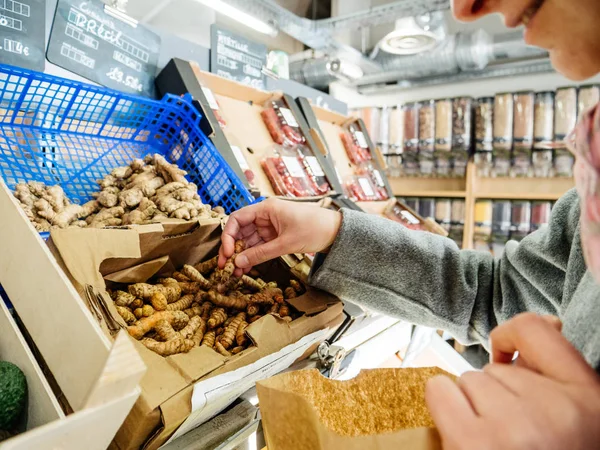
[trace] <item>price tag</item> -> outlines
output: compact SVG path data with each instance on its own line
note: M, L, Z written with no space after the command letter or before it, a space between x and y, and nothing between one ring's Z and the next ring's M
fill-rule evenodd
M358 178L358 181L363 191L367 197L372 197L374 196L374 192L368 179L364 178Z
M415 225L420 223L418 219L408 211L407 210L403 210L401 213L402 217L408 221L410 223Z
M211 89L204 87L201 88L208 102L211 109L214 110L219 110L219 106L213 93Z
M301 178L306 177L303 169L298 161L296 157L288 156L283 156L282 159L291 176Z
M385 184L379 171L375 169L373 170L373 174L379 187L385 187Z
M312 172L315 177L324 177L325 175L320 164L318 160L315 156L307 156L306 159L310 168L311 168Z
M360 147L367 149L369 148L365 137L363 133L360 131L355 131L354 135L357 142Z
M242 171L249 170L250 168L244 156L242 151L239 147L235 146L232 145L231 148L236 159L242 170Z
M285 121L289 126L294 127L298 127L298 124L293 114L290 109L282 107L283 108L279 108L280 111Z

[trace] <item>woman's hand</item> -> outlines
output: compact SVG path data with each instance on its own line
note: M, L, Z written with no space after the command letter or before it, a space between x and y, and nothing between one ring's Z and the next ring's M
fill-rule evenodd
M274 199L268 199L258 204L246 207L230 215L222 236L222 244L219 254L219 266L223 267L227 258L233 254L235 240L242 239L246 240L247 249L235 258L236 270L236 276L249 271L253 266L286 254L295 253L312 253L324 250L332 245L340 228L342 219L341 213L319 207L319 205Z
M456 384L446 377L436 377L429 382L426 392L426 399L432 416L439 430L444 450L465 449L502 449L579 450L600 448L600 378L570 343L561 335L559 319L524 313L498 327L490 334L493 364L486 366L482 372L466 372ZM518 350L519 358L511 365L514 354Z

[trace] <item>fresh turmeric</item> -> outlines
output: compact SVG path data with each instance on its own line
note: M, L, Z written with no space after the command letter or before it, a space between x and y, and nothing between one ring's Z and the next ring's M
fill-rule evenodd
M179 282L190 282L191 280L180 272L178 271L177 271L172 274L172 278L178 281Z
M181 336L177 333L174 329L170 323L166 320L160 320L156 325L154 329L159 339L163 341L168 341L173 340Z
M227 318L227 314L223 308L214 308L211 313L210 317L207 323L209 329L215 329L220 325L224 323Z
M247 306L247 301L243 298L229 297L221 294L211 289L207 294L205 298L211 302L215 305L224 308L231 308L236 310L241 311L245 310Z
M182 337L186 339L192 339L195 333L202 323L203 322L202 318L198 316L193 316L190 320L188 324L179 332Z
M213 304L211 302L207 301L201 305L202 311L200 315L207 323L208 321L213 308Z
M157 311L163 311L167 309L168 305L167 299L163 292L157 291L155 292L154 292L150 298L150 302L153 308Z
M236 331L236 341L238 346L243 346L247 343L248 339L246 335L246 329L248 326L248 324L245 320L241 322L240 323L237 330Z
M297 280L292 279L289 283L290 283L290 287L292 287L296 292L298 294L302 293L302 288L300 284Z
M246 316L247 315L243 312L237 314L230 324L227 325L222 337L221 337L220 341L224 348L227 349L231 347L233 343L236 339L236 334L240 324L245 321Z
M207 325L205 320L198 316L200 320L200 323L198 327L194 333L192 340L194 342L195 346L199 346L202 342L204 335L206 332Z
M176 328L175 324L184 324L179 328L183 328L189 321L189 317L181 311L160 311L149 317L144 317L139 320L133 325L128 327L127 330L132 337L138 340L142 338L145 334L154 329L161 320L166 320L175 328Z
M193 281L198 282L200 285L201 289L208 290L211 288L211 283L197 270L193 266L189 265L184 265L184 266L181 272Z
M194 300L194 295L190 294L186 295L184 295L181 299L173 303L168 304L166 308L169 311L182 311L189 308L193 302Z
M117 305L116 307L117 311L126 323L127 325L131 325L136 322L136 318L132 312L126 307Z
M270 307L269 312L271 314L277 314L279 313L280 305L279 303L275 303Z
M244 349L244 347L242 346L236 346L229 352L233 355L235 355L242 352Z
M210 259L199 263L194 266L195 269L203 275L206 275L217 267L218 259L218 255Z
M132 309L140 309L143 307L144 303L142 299L137 298L128 306Z
M196 282L181 282L180 280L179 284L179 288L180 287L183 294L196 294L201 291L201 288L200 283Z
M284 292L285 298L286 299L292 299L297 297L297 295L296 291L292 286L285 288Z
M202 340L202 345L212 348L214 347L216 338L216 334L215 330L212 330L205 333Z
M134 313L135 318L139 320L140 319L143 317L143 311L142 307L138 307L133 310L133 315Z
M262 305L266 304L270 305L277 300L282 300L283 296L282 291L278 288L268 287L260 292L251 296L249 301L253 304L258 304Z
M228 357L233 355L228 351L227 350L220 341L217 341L215 344L215 350L222 355Z
M145 317L149 317L154 314L155 311L153 307L149 305L144 305L142 308L142 315Z
M284 304L282 304L279 309L279 314L282 318L285 317L290 316L290 309L288 305Z
M241 280L243 285L251 289L256 291L260 291L265 286L260 284L258 281L247 275L242 275Z
M260 309L259 305L255 304L249 304L246 311L249 317L254 316L258 314L260 310Z
M159 342L149 338L145 338L141 340L141 343L149 349L162 356L168 356L176 354L181 353L189 352L194 346L194 342L192 340L186 339L180 337L169 341L163 342Z
M113 298L115 305L123 307L129 307L136 298L136 297L126 292L118 290L113 293Z
M201 316L203 310L201 306L192 304L193 305L189 308L184 310L184 311L190 318L190 319L195 316Z

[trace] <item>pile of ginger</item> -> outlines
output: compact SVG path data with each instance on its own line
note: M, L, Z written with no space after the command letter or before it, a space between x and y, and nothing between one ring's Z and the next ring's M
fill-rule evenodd
M135 160L128 166L118 167L98 182L101 190L93 194L94 199L82 205L72 203L59 185L49 187L40 182L18 183L13 194L18 199L26 214L38 231L48 231L53 227L65 228L70 227L86 227L101 228L109 226L155 223L171 219L217 218L226 215L222 207L213 208L201 202L196 185L185 178L186 172L176 165L168 163L163 156L156 154Z
M234 254L226 263L223 269L217 268L217 257L192 265L185 265L169 278L158 279L155 283L138 283L129 285L126 290L117 290L110 292L117 311L126 323L129 334L151 350L163 356L187 352L193 348L202 345L213 349L225 357L237 354L252 345L246 334L246 327L266 314L274 314L286 321L292 321L299 314L286 302L304 292L299 282L293 279L283 291L275 282L264 282L256 274L234 277L234 259L245 247L244 241L237 241Z

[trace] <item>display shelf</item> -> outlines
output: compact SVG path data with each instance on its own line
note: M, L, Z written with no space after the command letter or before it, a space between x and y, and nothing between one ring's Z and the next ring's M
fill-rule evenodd
M390 185L395 196L408 197L429 197L462 198L466 198L466 178L421 178L412 177L408 178L389 178Z
M496 199L519 200L546 200L553 201L557 200L569 190L574 187L574 180L571 178L485 178L475 177L473 189L473 197L476 199Z

